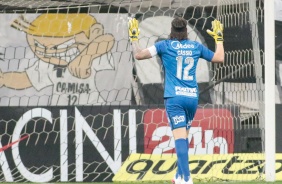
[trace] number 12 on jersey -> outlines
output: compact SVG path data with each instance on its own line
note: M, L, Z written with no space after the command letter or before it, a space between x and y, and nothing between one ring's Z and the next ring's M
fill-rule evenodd
M183 56L178 56L176 57L177 65L177 75L176 75L178 79L185 80L193 80L193 76L189 74L190 69L194 66L194 59L191 57L187 57L183 58ZM184 70L183 68L184 66Z

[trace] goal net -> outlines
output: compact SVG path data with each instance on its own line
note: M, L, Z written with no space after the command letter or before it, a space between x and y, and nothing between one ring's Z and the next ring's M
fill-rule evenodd
M175 173L176 167L175 147L163 104L163 70L160 59L156 57L143 61L134 60L128 36L128 17L135 17L139 22L140 32L139 41L141 48L146 48L163 39L167 39L170 32L171 21L178 16L185 18L188 23L188 37L205 45L213 51L215 47L214 40L206 33L214 19L220 20L224 25L225 64L212 64L200 59L197 70L197 77L200 96L198 109L189 134L189 153L191 174L195 181L225 180L223 181L264 180L264 77L263 0L137 0L133 1L121 0L56 0L0 0L1 17L0 38L0 182L60 182L143 181L170 180ZM277 165L277 175L282 172L280 161Z

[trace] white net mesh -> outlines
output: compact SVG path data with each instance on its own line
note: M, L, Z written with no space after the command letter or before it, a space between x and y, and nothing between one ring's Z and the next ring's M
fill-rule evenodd
M209 37L205 30L211 28L211 21L217 18L224 24L225 63L221 65L200 61L197 70L200 94L199 107L189 135L192 177L199 180L250 180L261 179L262 167L261 154L252 157L246 153L262 153L263 137L263 108L262 110L264 88L262 71L264 66L262 41L263 27L263 1L231 0L140 0L133 1L121 0L87 0L53 1L1 0L1 21L0 66L1 70L0 91L0 133L1 137L0 148L0 181L18 182L99 181L112 181L115 176L122 176L124 182L146 178L150 180L170 180L176 168L175 162L169 162L165 168L154 168L154 173L161 177L147 176L146 172L129 166L127 172L120 169L129 155L145 153L153 156L145 159L140 158L134 163L140 162L151 163L150 159L157 155L170 156L174 151L174 142L171 138L172 134L167 122L163 104L163 72L158 56L146 61L133 61L127 30L127 16L135 16L140 24L140 32L139 44L144 48L153 45L156 41L167 39L170 32L170 21L177 16L184 17L188 22L189 39L198 41L213 50L215 46L213 38ZM128 178L126 173L136 174Z

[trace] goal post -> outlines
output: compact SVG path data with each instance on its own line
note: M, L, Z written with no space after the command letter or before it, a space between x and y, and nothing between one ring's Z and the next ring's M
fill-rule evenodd
M264 119L265 127L265 169L266 181L275 181L276 177L275 168L276 152L276 148L275 144L276 140L275 125L276 121L275 116L275 99L270 97L275 96L275 62L271 62L275 60L275 26L274 22L275 18L274 4L274 0L267 1L265 0L264 3L264 18L265 26L264 24L265 32L265 36L264 34L265 42L265 99L265 121Z

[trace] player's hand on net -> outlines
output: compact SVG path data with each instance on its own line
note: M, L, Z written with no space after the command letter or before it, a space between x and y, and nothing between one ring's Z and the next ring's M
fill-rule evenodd
M138 20L137 20L134 18L130 19L129 18L128 27L129 31L129 35L130 41L138 41L138 39L139 33L140 33Z
M212 21L212 31L208 29L207 32L208 34L214 38L216 43L223 43L223 24L221 24L221 22L217 20L213 20L215 21Z

